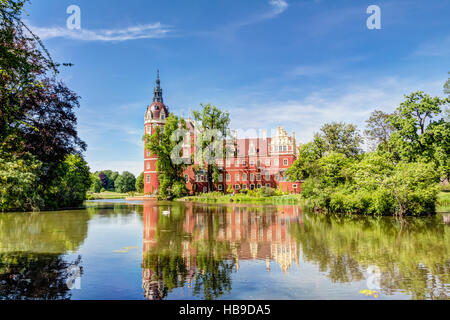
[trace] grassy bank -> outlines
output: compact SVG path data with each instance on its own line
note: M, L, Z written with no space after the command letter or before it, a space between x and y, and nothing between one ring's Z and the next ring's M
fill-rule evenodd
M276 204L305 204L305 199L302 198L301 195L295 194L283 195L263 196L243 194L225 194L218 192L212 192L210 193L206 193L195 196L189 196L182 198L176 200L179 201L188 201L210 203L253 203ZM442 192L438 194L438 198L436 204L438 212L450 212L450 192Z
M255 203L278 204L298 204L303 203L301 196L292 194L288 195L281 195L265 196L259 195L237 194L234 195L230 194L225 194L218 192L212 192L194 196L190 196L179 199L176 201L192 201L196 202L217 203Z
M450 212L450 191L443 191L438 194L436 206L437 206L437 211L440 212Z
M99 193L88 193L87 198L87 200L91 200L110 199L125 199L126 197L133 196L141 196L145 194L137 193L122 193L107 191Z

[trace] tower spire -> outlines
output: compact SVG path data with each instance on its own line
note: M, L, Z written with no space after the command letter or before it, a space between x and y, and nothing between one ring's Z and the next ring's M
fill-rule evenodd
M154 93L153 102L159 102L163 103L162 92L162 90L160 86L159 69L157 71L156 85L154 89Z

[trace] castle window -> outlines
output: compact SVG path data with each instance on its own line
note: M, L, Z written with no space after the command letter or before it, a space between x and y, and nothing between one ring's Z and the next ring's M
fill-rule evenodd
M150 175L147 175L146 177L147 183L150 183Z
M221 174L219 174L218 179L219 182L223 182L223 175Z
M163 113L165 112L161 113L161 119L164 120L165 118L165 114Z
M242 180L245 181L247 181L247 174L244 173L242 176Z
M223 185L221 184L218 185L218 190L221 191L223 190Z
M189 181L189 177L186 173L185 178L186 183L190 182Z
M146 169L149 170L150 170L150 162L147 162L146 165Z
M292 185L293 189L297 189L297 184L294 184Z
M284 159L283 162L284 166L287 166L288 164L288 159Z
M237 174L235 174L235 181L239 181L239 173Z
M267 188L270 188L271 186L270 182L269 184L268 182L266 185Z
M261 184L257 184L257 188L260 189L261 188Z
M239 184L236 184L235 186L235 190L239 190L240 187Z
M274 161L274 165L277 166L279 166L279 159L275 159Z
M261 181L261 174L257 174L257 181Z
M242 165L245 166L246 166L246 160L242 160Z
M247 190L247 186L245 183L242 187L243 190Z
M231 175L230 174L226 174L226 180L227 182L231 181Z
M265 180L269 181L270 179L270 173L266 173L265 176Z
M255 162L252 158L250 161L250 166L254 166L255 164Z
M230 167L231 163L231 162L228 158L226 161L226 167Z
M270 165L270 160L268 159L265 160L265 164L268 168Z
M237 158L235 161L235 167L239 167L239 161Z
M254 179L254 175L252 172L250 175L250 181L253 181Z

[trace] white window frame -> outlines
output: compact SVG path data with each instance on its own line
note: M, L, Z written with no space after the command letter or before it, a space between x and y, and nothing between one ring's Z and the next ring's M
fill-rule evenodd
M222 191L223 190L223 186L224 185L220 184L218 186L218 191Z
M270 160L268 159L265 160L265 165L266 167L270 167Z
M237 183L240 179L240 175L241 174L237 173L235 175L235 180Z
M226 176L226 181L229 182L231 181L231 175L227 173Z
M254 166L255 165L255 161L256 160L253 159L249 160L249 164L250 166Z
M242 181L247 181L247 174L245 173L243 173L242 177Z
M288 159L283 159L283 164L284 166L288 166Z
M240 185L238 184L237 184L233 187L235 187L235 190L239 190L240 189Z
M236 159L235 162L235 167L239 167L239 161L240 163L239 159Z
M250 181L254 181L255 179L254 173L250 173Z

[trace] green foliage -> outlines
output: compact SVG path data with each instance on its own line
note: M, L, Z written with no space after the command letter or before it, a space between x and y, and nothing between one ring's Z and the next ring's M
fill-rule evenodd
M78 155L68 155L64 161L58 165L54 173L56 177L52 183L44 187L39 184L39 178L41 174L42 163L31 156L19 159L15 158L6 159L2 158L0 161L0 179L2 183L0 185L0 211L24 211L37 210L45 208L52 209L62 207L75 207L81 205L86 198L86 193L91 184L91 176L86 162Z
M439 171L442 179L447 179L450 175L450 141L450 123L442 117L442 107L450 102L450 98L442 99L438 97L432 97L422 91L418 91L406 96L406 100L399 107L394 115L390 117L390 122L395 129L391 136L390 144L400 159L409 162L432 162Z
M394 130L393 126L390 124L389 120L391 115L379 110L374 110L371 114L368 120L366 120L367 128L364 132L367 138L369 143L372 150L376 150L378 149L386 151L390 150L389 144L389 140L390 136Z
M357 213L375 215L420 215L434 213L437 194L439 190L437 186L438 176L432 164L402 162L395 164L387 153L366 153L361 161L351 160L340 154L336 154L325 157L318 161L320 170L317 176L308 178L302 187L304 196L316 207L325 209L329 212L344 213Z
M323 156L331 152L341 153L349 157L357 157L361 152L360 146L362 142L362 138L359 133L355 125L350 124L331 122L333 123L326 124L321 127L321 133L315 134L314 141L316 148L319 152L320 156Z
M124 193L132 191L136 191L136 180L135 176L131 173L127 171L125 171L120 175L118 176L115 182L114 181L116 191L120 193Z
M183 173L186 167L185 161L182 158L182 149L179 144L183 142L185 132L187 129L184 119L178 117L172 114L167 117L163 130L159 127L156 128L153 134L144 136L144 140L146 143L146 148L159 158L156 163L156 168L158 173L159 189L158 198L170 200L188 193L186 187L181 188L181 184L185 185Z
M143 193L144 191L144 172L143 172L137 177L136 181L135 188L138 193Z
M227 188L227 193L231 194L234 193L234 190L231 184L229 184Z
M41 169L42 163L31 156L19 159L15 157L8 159L4 158L2 154L0 158L0 211L27 210L35 210L43 206L43 201L42 196L36 193L36 187L38 183L39 171Z
M90 192L94 193L98 193L100 192L102 188L102 184L100 179L98 175L94 174L91 174L91 181Z
M58 208L77 207L81 205L86 198L86 194L91 185L91 176L88 165L80 155L68 155L64 161L58 166L57 170L58 174L52 185L48 188L44 189L44 197L46 202L46 206L50 208Z
M194 118L198 125L203 136L198 141L197 152L202 152L202 155L208 155L208 160L206 164L206 174L208 191L213 191L214 187L213 183L218 177L219 172L216 163L212 160L225 158L227 152L226 148L223 148L222 141L228 134L230 120L228 112L225 112L210 104L205 105L201 104L201 110L193 112ZM218 146L217 151L220 154L216 154L216 149L210 146ZM202 160L206 160L204 156Z

